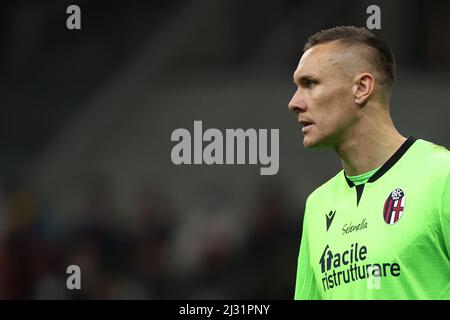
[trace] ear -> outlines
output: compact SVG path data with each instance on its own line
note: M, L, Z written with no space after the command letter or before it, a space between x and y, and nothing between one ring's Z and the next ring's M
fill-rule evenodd
M373 75L369 73L361 73L363 74L360 74L355 78L355 82L352 89L353 89L354 99L355 99L355 103L361 106L364 106L367 102L368 99L372 93L374 89L374 83L375 81Z

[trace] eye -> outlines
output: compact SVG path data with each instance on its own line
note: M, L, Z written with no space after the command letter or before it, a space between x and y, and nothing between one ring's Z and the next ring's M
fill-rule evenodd
M306 87L311 88L316 84L316 81L309 79L308 78L305 82Z

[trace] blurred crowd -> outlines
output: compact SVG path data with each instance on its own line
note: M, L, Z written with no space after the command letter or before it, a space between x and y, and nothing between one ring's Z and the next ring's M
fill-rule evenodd
M293 215L289 204L285 202L280 188L266 186L256 190L252 204L245 214L237 214L225 191L218 188L209 188L198 193L198 198L182 212L177 212L167 192L155 187L146 187L132 195L128 214L136 219L132 227L113 221L119 211L111 186L104 182L92 184L86 198L84 212L79 213L77 223L60 224L51 203L44 203L38 192L25 184L17 182L4 183L0 196L0 299L291 299L293 295L297 255L300 237L300 214ZM67 275L66 270L69 265L78 265L81 270L81 290L69 290L66 286ZM303 208L295 208L300 213ZM294 222L292 216L299 217Z

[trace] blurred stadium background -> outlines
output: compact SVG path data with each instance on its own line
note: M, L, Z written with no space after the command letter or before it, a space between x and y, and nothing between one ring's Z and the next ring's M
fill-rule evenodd
M398 78L392 101L394 119L402 133L449 146L450 52L450 3L446 1L331 1L258 0L60 1L17 1L1 3L1 47L0 224L0 298L37 299L292 299L304 201L309 193L340 169L337 157L330 151L303 150L295 117L288 112L287 105L295 89L291 79L307 36L322 29L337 25L365 26L368 6L375 3L381 7L382 30L377 31L393 49L398 63ZM171 132L178 127L193 130L193 120L203 120L203 128L280 128L280 171L276 176L259 176L259 165L174 166L171 161ZM66 8L71 4L80 5L82 13L82 30L70 32L66 27ZM71 264L80 265L82 272L82 291L66 289L66 267Z

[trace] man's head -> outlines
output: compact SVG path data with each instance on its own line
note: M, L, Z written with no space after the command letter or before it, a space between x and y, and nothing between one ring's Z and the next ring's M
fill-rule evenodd
M289 104L289 109L298 113L299 122L303 125L304 143L305 147L326 146L334 146L339 143L342 138L363 116L363 110L367 107L380 107L388 111L390 94L395 78L395 64L393 56L389 48L382 40L366 29L353 27L338 27L322 31L310 37L304 48L304 53L294 74L294 81L297 86L297 90Z

